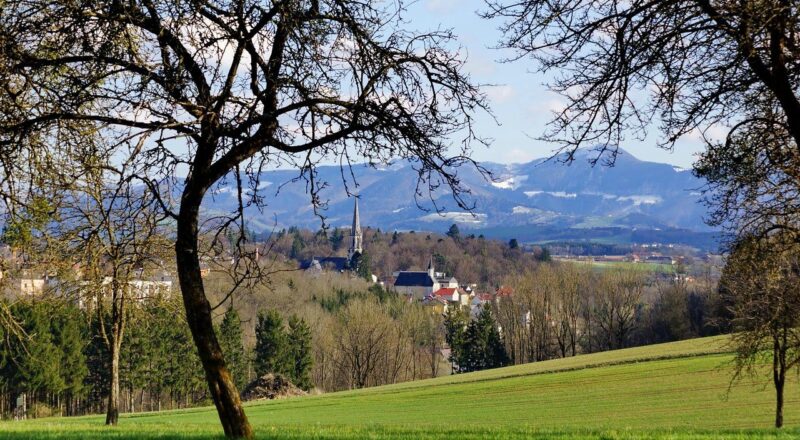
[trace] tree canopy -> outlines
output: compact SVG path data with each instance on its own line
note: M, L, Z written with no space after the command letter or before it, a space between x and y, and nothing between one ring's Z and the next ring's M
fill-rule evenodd
M449 187L454 202L463 209L471 206L455 170L463 164L474 164L468 153L478 138L473 130L473 114L487 107L484 96L464 71L463 55L452 49L453 35L450 31L412 32L402 29L403 2L376 3L335 0L265 1L110 1L4 0L0 22L0 186L6 202L25 203L28 191L53 174L69 182L71 162L83 157L115 158L102 172L119 176L118 182L141 184L153 194L163 214L175 222L175 248L179 279L187 318L225 434L234 438L254 436L213 329L211 309L201 278L199 236L205 232L217 237L228 228L236 230L237 257L231 270L237 287L261 280L265 274L251 253L245 252L244 207L264 204L260 170L281 165L297 168L297 179L306 180L315 214L325 204L318 192L325 184L314 171L317 163L332 159L346 167L356 160L374 165L396 159L411 160L419 176L415 197L431 194L443 185ZM235 182L238 208L211 219L200 218L200 205L222 179ZM345 181L348 193L354 183Z

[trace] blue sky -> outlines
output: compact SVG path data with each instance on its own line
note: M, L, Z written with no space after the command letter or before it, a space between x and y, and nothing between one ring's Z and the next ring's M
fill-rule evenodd
M494 142L489 149L477 148L473 157L478 160L506 163L526 162L532 159L548 156L558 146L533 139L544 133L546 122L551 118L551 111L561 104L558 95L549 92L544 84L549 79L542 74L533 72L535 66L531 60L522 60L512 63L502 63L498 61L511 53L490 48L498 41L497 23L478 18L476 11L483 6L482 0L419 0L408 6L408 10L404 17L410 25L420 30L430 30L440 28L452 28L468 55L468 70L476 82L496 85L486 88L497 122L487 115L480 115L477 128L481 136L493 138ZM689 137L680 140L673 151L666 151L657 147L660 133L655 126L648 131L648 138L641 141L630 136L621 147L640 159L668 163L682 167L690 167L696 153L702 150L702 145L698 138Z

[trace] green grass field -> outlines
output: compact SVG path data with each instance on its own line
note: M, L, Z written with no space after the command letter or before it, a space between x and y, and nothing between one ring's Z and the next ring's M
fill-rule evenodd
M616 270L633 270L637 271L667 274L675 274L675 267L668 264L649 263L643 262L611 261L559 260L561 261L570 262L574 264L587 265L597 269Z
M413 438L436 439L454 438L475 439L703 439L800 438L800 400L796 377L787 388L786 428L780 432L770 428L773 415L773 391L766 380L737 383L727 393L730 376L730 355L725 353L724 338L706 338L595 354L383 387L276 401L249 404L247 411L260 439L390 439ZM0 437L15 439L47 438L54 439L214 438L222 434L212 408L123 416L120 427L109 429L102 426L103 418L98 416L0 423Z

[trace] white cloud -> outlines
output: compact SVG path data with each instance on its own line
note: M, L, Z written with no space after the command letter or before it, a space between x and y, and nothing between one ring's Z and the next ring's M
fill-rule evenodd
M507 151L503 152L503 156L500 162L511 163L526 163L538 158L542 157L542 155L535 152L532 148L530 149L513 148ZM496 160L495 158L490 160Z
M441 13L448 13L454 11L459 2L458 0L428 0L425 5L426 9L432 12Z
M719 124L714 124L702 130L697 128L695 128L689 133L683 136L683 139L694 141L702 141L706 139L712 141L723 141L729 133L729 127Z
M515 93L514 89L510 86L506 85L499 85L495 86L490 86L486 88L486 93L489 98L494 104L498 104L505 103L509 101L515 97Z

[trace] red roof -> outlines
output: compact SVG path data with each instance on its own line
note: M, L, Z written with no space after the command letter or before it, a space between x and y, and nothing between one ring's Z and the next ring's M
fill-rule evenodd
M478 299L482 301L492 301L493 297L493 295L489 293L482 293L477 295Z
M513 289L510 287L504 286L500 286L497 290L496 294L498 295L496 296L509 296L513 295Z
M445 296L452 297L455 292L461 290L458 288L440 288L440 289L434 292L433 295L436 296Z

